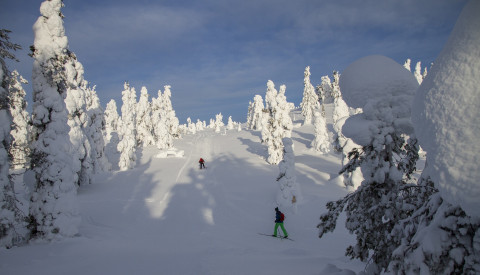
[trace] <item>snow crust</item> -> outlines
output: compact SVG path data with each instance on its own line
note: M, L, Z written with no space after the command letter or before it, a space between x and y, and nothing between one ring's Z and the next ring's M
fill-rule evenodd
M412 115L412 121L421 146L427 151L427 173L433 180L445 199L453 203L458 203L470 215L480 216L480 171L479 167L480 159L480 115L479 111L480 97L480 1L470 1L463 10L446 45L435 62L433 67L419 89L414 101Z

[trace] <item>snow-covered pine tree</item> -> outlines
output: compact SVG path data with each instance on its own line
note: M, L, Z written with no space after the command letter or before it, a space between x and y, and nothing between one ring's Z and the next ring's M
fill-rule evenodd
M13 140L10 148L11 162L11 169L23 169L29 167L30 141L30 117L26 109L27 107L27 103L25 99L26 93L21 84L26 84L28 83L15 69L11 74L8 88L9 92L8 94L9 108L13 120L10 134L12 135Z
M105 145L104 134L106 126L103 107L102 109L99 99L94 87L86 87L86 106L88 118L88 124L86 128L87 130L86 132L92 146L92 150L91 154L93 161L94 174L100 171L107 171L111 169L111 164L109 163L105 153ZM118 112L117 114L117 120L118 118Z
M223 119L223 115L220 113L216 115L215 124L215 131L216 133L220 133L221 129L224 125Z
M137 136L136 134L137 143L140 147L140 145L144 147L155 144L155 142L153 134L152 113L151 103L149 101L149 95L146 87L144 85L141 89L141 94L137 105L136 106L137 110L136 111L136 120Z
M9 176L9 152L12 140L10 135L12 119L9 109L13 109L8 99L13 97L9 95L9 82L18 81L12 73L12 79L9 79L9 71L5 63L5 58L16 60L14 55L9 51L20 49L20 46L9 41L8 30L0 29L0 247L5 247L9 248L17 244L24 242L28 236L28 231L26 228L25 215L21 212L17 206L17 200L15 194L14 185ZM18 91L12 91L10 92L18 93Z
M312 124L313 115L316 109L319 104L319 100L314 88L310 81L310 66L306 66L304 74L304 90L303 97L302 101L300 105L302 109L302 114L304 117L304 125L308 125Z
M253 103L252 108L250 123L247 127L252 130L261 130L262 120L262 116L264 108L263 98L259 95L255 95Z
M203 131L204 129L204 123L199 119L197 119L196 126L197 131Z
M335 150L338 152L342 151L343 146L345 145L346 139L343 135L341 130L341 126L339 127L336 126L340 120L344 120L349 117L350 113L349 114L349 109L347 105L343 99L340 91L340 87L338 85L338 81L336 86L337 86L334 90L339 90L335 93L338 95L334 99L333 121L334 129L334 140L333 145ZM343 122L342 125L343 127Z
M404 64L403 67L409 71L411 72L411 59L407 59Z
M277 195L277 204L283 208L290 208L290 206L295 214L297 210L297 203L301 200L300 191L298 185L296 181L295 170L295 159L292 139L287 137L281 139L284 146L283 152L283 160L278 164L279 170L279 175L276 179L279 185L279 191Z
M120 117L118 114L116 102L113 98L107 104L104 115L105 121L105 143L108 143L107 144L111 142L118 143L118 133L120 121ZM115 136L114 140L111 139Z
M321 153L324 154L328 153L330 150L330 143L329 138L326 121L322 114L321 115L320 110L316 110L314 114L314 125L315 137L311 144L312 148L316 151Z
M159 89L157 98L152 98L152 122L154 134L155 142L158 149L166 149L171 147L172 140L172 136L169 132L167 125L167 119L165 111L164 96Z
M36 182L30 200L30 228L33 236L44 238L49 240L64 236L73 236L78 233L78 226L81 220L77 205L77 189L76 184L78 177L71 154L72 145L69 134L68 115L65 100L67 95L68 83L65 65L70 58L68 48L68 41L64 30L61 11L63 4L62 0L52 0L42 2L40 9L41 15L33 26L35 36L32 56L34 57L32 77L33 95L33 104L32 121L34 129L34 141L32 145L32 155L31 164L35 173Z
M120 154L119 166L120 170L126 170L130 169L134 167L136 162L136 116L136 93L135 88L129 86L129 84L125 82L124 85L124 90L122 93L122 101L123 103L121 108L122 116L121 122L119 130L119 136L120 140L117 146L117 148L121 155Z
M263 110L262 119L262 142L267 145L268 155L267 162L273 165L277 165L283 158L283 148L282 139L285 134L285 132L280 124L279 119L284 117L280 114L276 116L277 111L281 111L278 107L277 101L277 97L278 93L272 80L267 81L266 106L270 106Z
M248 109L247 114L247 122L246 122L249 128L250 128L251 122L253 119L253 105L252 101L249 101Z
M234 123L231 116L229 116L227 123L227 129L229 130L233 130L234 128Z
M69 52L65 60L64 64L67 83L67 94L65 100L67 110L69 114L68 119L68 124L70 127L69 135L73 146L71 149L71 156L73 157L74 167L78 174L78 185L85 185L90 184L93 174L93 163L92 150L93 148L90 140L87 135L88 117L86 107L86 89L87 83L84 79L83 74L84 70L82 65L77 59L73 52Z
M292 118L291 120L290 113L291 109L289 104L285 95L286 89L286 85L281 85L276 98L277 104L274 113L275 118L279 123L280 128L282 131L281 137L283 138L285 137L290 138L293 127Z
M173 147L173 139L180 138L179 129L178 131L179 124L179 120L176 116L171 100L172 95L171 92L171 85L164 85L163 104L163 112L165 117L165 121L169 136L166 142L168 148Z
M421 70L421 63L419 60L416 64L415 68L414 75L417 80L419 84L422 84L423 80L423 76Z

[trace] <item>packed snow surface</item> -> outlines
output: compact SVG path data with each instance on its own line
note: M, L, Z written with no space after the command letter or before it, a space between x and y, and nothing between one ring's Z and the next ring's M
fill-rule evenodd
M480 109L480 1L470 1L463 10L446 45L435 62L433 67L419 89L414 101L412 113L412 120L421 145L427 152L428 173L442 193L443 197L451 202L460 204L465 211L470 215L480 216L480 171L479 167L480 159Z
M118 171L97 176L94 183L80 188L78 194L82 220L78 236L51 243L37 241L25 246L8 249L0 249L0 274L6 274L240 274L339 274L352 274L363 270L364 263L351 260L344 256L345 248L354 242L354 238L342 227L345 219L341 218L337 230L319 240L316 226L327 202L344 196L347 192L337 176L341 165L340 155L332 153L324 155L317 154L309 147L314 136L312 125L294 129L292 133L295 157L296 181L304 196L297 208L297 214L290 209L281 209L286 215L285 226L294 242L257 234L273 234L277 193L280 188L276 179L279 173L279 166L266 164L266 146L260 143L260 131L227 131L226 135L215 133L213 129L198 132L175 141L175 148L184 151L184 157L156 158L160 151L154 145L137 150L137 165L128 171ZM201 156L205 160L207 169L199 170L198 161ZM119 155L109 154L110 162L118 161Z

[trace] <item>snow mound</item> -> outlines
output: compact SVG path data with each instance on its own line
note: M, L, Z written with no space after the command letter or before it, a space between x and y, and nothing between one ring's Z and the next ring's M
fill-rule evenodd
M444 48L437 59L431 71L418 91L412 109L412 121L421 145L427 152L427 158L428 166L426 172L437 185L445 199L458 204L470 215L480 216L480 171L479 167L480 159L480 121L478 107L480 103L480 16L480 1L470 1L463 10Z
M162 150L154 157L157 158L164 158L173 157L177 157L179 158L184 157L184 150L172 149L165 149L167 150Z

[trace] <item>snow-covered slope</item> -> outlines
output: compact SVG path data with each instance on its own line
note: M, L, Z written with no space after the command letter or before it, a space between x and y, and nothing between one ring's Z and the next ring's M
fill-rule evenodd
M94 184L79 189L79 199L82 221L78 237L52 243L34 243L27 246L0 251L0 274L232 274L330 274L335 273L348 274L347 268L357 272L363 270L363 263L352 261L344 256L345 247L353 242L353 238L339 223L339 230L319 240L316 227L320 216L325 210L325 203L345 195L346 191L335 178L340 168L340 156L335 154L319 155L309 148L313 137L313 125L293 129L292 138L294 142L297 181L304 197L295 214L287 209L285 227L294 241L271 238L257 233L273 234L274 212L278 184L275 180L278 175L278 166L272 166L266 163L266 147L260 143L260 132L230 130L224 135L208 130L175 141L175 147L186 152L183 158L155 158L159 151L154 147L139 149L137 165L131 170L111 173L98 176ZM202 156L206 161L207 170L199 170L197 161Z

